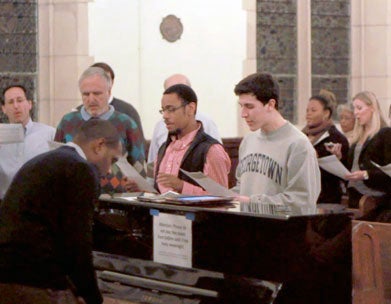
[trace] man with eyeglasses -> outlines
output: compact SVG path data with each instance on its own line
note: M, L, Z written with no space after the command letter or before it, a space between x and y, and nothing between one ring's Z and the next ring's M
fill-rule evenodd
M162 107L160 111L167 128L168 134L166 142L160 147L154 169L155 183L155 187L160 193L164 193L168 191L174 191L182 194L197 195L206 194L206 191L181 172L179 169L183 169L187 171L194 172L200 171L222 185L228 188L228 174L230 170L231 162L229 157L220 143L209 135L205 133L201 122L196 120L197 101L197 97L195 93L189 86L182 84L178 84L170 87L164 91L161 103Z
M152 163L156 160L157 154L160 147L165 141L167 137L168 132L163 119L161 119L155 125L153 133L148 152L148 163ZM213 120L208 116L201 112L197 111L196 115L196 119L202 122L205 133L211 136L221 143L222 143L221 137L218 130L217 126ZM191 87L190 80L185 75L181 74L174 74L165 79L163 86L165 90L171 86L177 84L184 84Z
M33 103L27 96L27 92L26 87L19 85L10 85L3 90L1 101L3 113L8 117L9 123L22 125L25 131L25 136L23 142L0 144L0 200L3 198L12 180L16 173L22 166L27 161L40 154L50 150L49 144L54 138L55 130L53 127L40 123L32 121L30 113Z

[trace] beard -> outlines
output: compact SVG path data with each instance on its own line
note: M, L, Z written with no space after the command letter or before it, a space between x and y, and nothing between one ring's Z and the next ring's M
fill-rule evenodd
M169 136L176 136L176 137L181 134L182 130L179 128L176 129L171 131L169 131Z

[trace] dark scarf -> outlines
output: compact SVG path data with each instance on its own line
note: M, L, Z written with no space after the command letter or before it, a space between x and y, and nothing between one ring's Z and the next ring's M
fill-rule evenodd
M319 124L313 125L307 125L303 128L302 132L305 133L313 145L332 125L333 127L333 123L331 119L320 122Z

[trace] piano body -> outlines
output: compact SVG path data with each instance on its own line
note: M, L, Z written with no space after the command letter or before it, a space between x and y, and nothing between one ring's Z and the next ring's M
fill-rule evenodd
M351 219L350 214L342 212L327 212L309 215L292 215L282 214L266 215L241 210L239 203L210 207L187 206L131 201L120 198L100 199L94 227L94 264L97 270L102 293L106 296L129 301L129 303L318 303L351 304ZM192 236L192 248L191 267L182 267L154 262L153 250L154 242L153 233L154 217L160 214L170 214L191 218Z

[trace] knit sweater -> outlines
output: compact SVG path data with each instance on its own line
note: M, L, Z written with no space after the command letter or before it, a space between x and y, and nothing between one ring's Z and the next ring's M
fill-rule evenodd
M115 111L107 118L116 128L120 135L123 146L127 153L127 160L142 176L146 176L145 150L143 136L135 121L125 114ZM70 112L63 117L58 126L55 137L55 141L64 142L68 142L72 140L77 131L84 122L81 112L77 111L78 112ZM102 192L106 193L115 192L125 192L121 184L121 180L123 176L117 166L113 166L112 173L101 179Z

